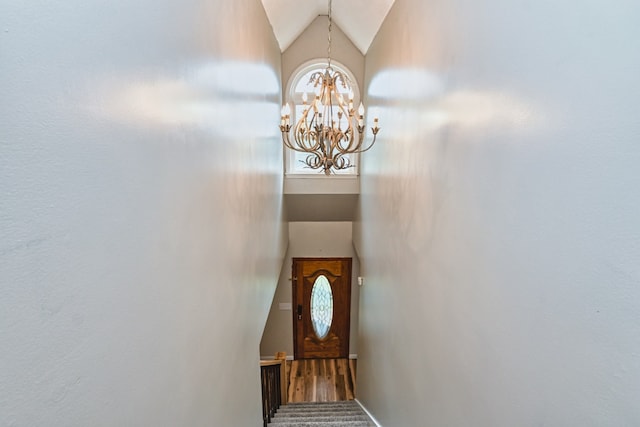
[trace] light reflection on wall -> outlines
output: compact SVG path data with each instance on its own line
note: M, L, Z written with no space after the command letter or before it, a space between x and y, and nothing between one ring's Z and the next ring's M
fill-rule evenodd
M441 94L444 90L444 85L440 76L420 69L411 69L393 69L385 70L379 73L372 78L368 93L369 97L378 98L392 101L409 100L427 100Z
M451 149L450 142L461 140L451 138L451 132L469 133L475 135L481 135L493 129L507 130L516 132L537 124L530 112L532 108L522 103L515 95L498 92L451 87L446 76L424 70L408 68L404 69L386 69L372 77L367 91L368 117L380 116L381 129L379 142L362 163L364 175L368 177L363 183L362 192L365 201L369 192L374 190L389 202L377 207L382 223L391 220L395 225L394 231L414 250L428 246L433 238L435 223L449 196L448 186L450 170L446 155ZM467 141L478 141L467 137Z
M505 126L514 130L539 124L540 116L534 117L532 106L525 104L512 94L487 90L476 90L457 88L449 89L445 83L447 78L425 70L413 69L388 69L372 77L368 92L368 101L372 114L375 109L388 134L399 135L413 134L417 131L436 130L451 125L466 128Z

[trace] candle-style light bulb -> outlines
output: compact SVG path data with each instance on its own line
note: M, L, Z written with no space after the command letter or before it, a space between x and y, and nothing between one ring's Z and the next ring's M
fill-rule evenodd
M289 125L290 123L290 117L291 111L290 107L288 103L287 103L283 105L282 112L282 118L281 123L283 122L284 125Z
M362 102L361 102L358 109L359 116L362 117L364 116L364 112L365 110Z
M305 105L306 105L308 100L308 96L306 92L303 92L302 96L302 100Z

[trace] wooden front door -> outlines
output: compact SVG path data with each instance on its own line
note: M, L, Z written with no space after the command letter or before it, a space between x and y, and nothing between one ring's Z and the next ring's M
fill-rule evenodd
M294 359L319 358L347 358L349 351L350 315L351 293L351 258L294 258L292 267L293 287L293 303Z

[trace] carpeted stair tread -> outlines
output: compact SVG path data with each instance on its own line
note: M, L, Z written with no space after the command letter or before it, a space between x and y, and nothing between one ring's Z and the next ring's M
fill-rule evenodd
M281 407L278 411L278 413L285 414L320 414L343 413L354 413L358 414L363 412L359 408L337 409L332 409L326 408L328 409L316 408L307 408L303 410L288 409L284 409Z
M354 415L341 415L335 415L327 416L327 415L311 417L306 417L304 421L320 422L341 421L368 421L368 416L360 414ZM275 424L290 423L299 421L301 417L275 416L271 422Z
M296 407L297 406L354 406L358 406L354 400L349 400L345 401L337 401L315 402L289 402L286 406Z
M274 424L273 422L269 424L274 426L281 427L369 427L372 425L367 421L326 421L322 422L306 421L301 421L297 422L290 422L280 423Z
M331 402L290 402L285 406L358 406L355 400L341 400L343 401Z
M335 408L339 409L348 408L360 408L356 403L337 403L329 402L327 403L315 403L317 404L309 403L292 403L282 406L284 407L293 409L316 408Z
M343 402L326 402L310 403L306 402L298 403L290 403L281 407L288 410L300 410L310 408L314 408L314 410L339 410L353 408L360 409L359 405L353 401L347 401Z
M311 418L319 417L336 416L348 416L363 415L362 411L352 410L347 411L284 411L278 411L275 416L281 417L300 418L304 417Z
M291 403L280 407L269 425L275 427L368 427L372 426L368 417L361 408L356 401L342 401L340 402L313 402Z

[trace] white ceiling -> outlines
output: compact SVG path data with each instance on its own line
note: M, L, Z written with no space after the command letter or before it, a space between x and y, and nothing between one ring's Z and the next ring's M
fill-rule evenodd
M332 17L334 22L351 40L358 49L365 55L394 1L395 0L333 0L332 11ZM282 51L284 52L318 15L328 15L328 0L262 0L264 7Z

